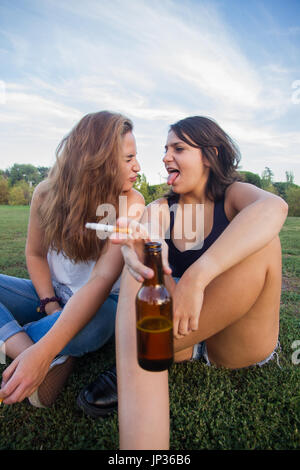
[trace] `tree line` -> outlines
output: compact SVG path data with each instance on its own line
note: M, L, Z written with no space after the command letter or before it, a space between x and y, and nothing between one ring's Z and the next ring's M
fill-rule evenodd
M16 164L5 170L0 170L0 204L17 205L30 205L33 191L37 184L46 178L50 169L49 167L36 166L29 164ZM296 216L300 217L300 187L294 183L294 174L290 171L286 171L285 175L287 179L283 182L275 182L273 171L268 167L265 168L261 175L248 171L239 171L241 177L243 181L253 184L258 187L278 195L284 199L289 205L289 216ZM147 180L145 174L140 174L135 184L135 188L143 194L146 204L165 195L170 189L166 183L155 185L151 185Z
M272 171L269 167L266 166L261 176L255 173L248 171L239 171L242 181L252 184L260 188L282 197L289 205L289 216L295 216L300 217L300 186L294 184L294 174L290 171L286 171L286 181L282 182L274 182L274 175ZM135 186L144 196L146 204L148 204L154 200L163 196L169 192L170 188L166 183L157 185L150 185L147 181L146 176L143 174L139 176Z
M17 205L28 205L30 204L33 192L38 183L46 178L50 169L49 167L37 166L39 167L29 164L14 164L12 167L5 170L0 170L0 204Z

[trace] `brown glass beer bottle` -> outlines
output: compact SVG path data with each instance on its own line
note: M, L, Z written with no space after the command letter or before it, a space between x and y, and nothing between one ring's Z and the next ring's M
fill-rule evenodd
M152 371L161 371L166 369L173 363L173 333L172 310L172 299L164 284L161 254L161 243L155 242L145 243L145 265L154 270L154 277L150 279L145 279L136 297L137 333L138 364L144 369Z

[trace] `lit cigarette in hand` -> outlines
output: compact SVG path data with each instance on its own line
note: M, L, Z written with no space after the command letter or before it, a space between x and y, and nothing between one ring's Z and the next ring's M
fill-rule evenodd
M0 407L3 401L2 397L1 399L0 397Z
M121 228L116 226L110 225L101 224L97 223L86 223L85 227L90 229L97 230L104 232L115 233L120 233L131 234L132 232L133 231L129 228Z

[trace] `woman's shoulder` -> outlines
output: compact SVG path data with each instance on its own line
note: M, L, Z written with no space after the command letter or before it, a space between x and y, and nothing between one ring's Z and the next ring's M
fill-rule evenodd
M171 192L169 194L165 194L165 195L155 200L148 205L159 205L159 206L168 208L168 206L173 204L174 203L178 202L179 198L179 195L175 193Z
M225 195L225 200L230 199L233 201L236 200L240 200L241 197L248 198L256 199L261 196L267 194L264 190L258 187L253 184L241 181L235 181L226 188Z
M122 203L119 208L119 217L127 217L140 218L144 211L145 205L145 201L143 195L138 191L136 189L132 188L127 194L126 192L126 203L124 207Z
M134 188L133 188L125 195L127 196L128 204L136 204L136 203L145 205L145 201L144 197L139 191Z
M42 181L35 187L33 194L33 198L37 199L35 200L39 200L43 199L48 192L50 188L49 187L49 182L47 179Z
M38 184L34 189L31 201L31 206L37 206L39 207L43 202L45 198L49 191L49 182L46 180L44 180Z
M226 188L225 195L225 201L224 205L226 216L228 212L229 220L230 220L245 207L258 200L264 198L273 196L263 190L252 184L245 182L235 181Z
M147 208L159 207L161 209L168 209L168 198L166 197L162 197L160 198L155 200L151 202L147 205Z
M224 209L227 219L230 221L237 215L238 211L235 203L236 199L240 196L243 191L243 186L245 183L239 181L235 181L228 186L225 191L224 198Z

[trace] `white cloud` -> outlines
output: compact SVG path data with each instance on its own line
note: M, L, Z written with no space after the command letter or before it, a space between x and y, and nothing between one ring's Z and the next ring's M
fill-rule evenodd
M26 147L39 145L45 155L52 155L53 147L83 114L103 109L122 112L134 120L144 172L155 183L160 167L153 170L153 159L155 154L159 163L168 125L188 115L201 114L215 118L245 151L245 167L255 145L258 153L282 155L283 160L296 153L290 146L299 144L298 134L279 127L280 119L294 109L291 100L291 82L298 78L296 70L273 59L259 67L245 55L242 44L238 42L212 3L134 0L127 2L117 0L109 2L88 0L83 2L47 1L43 22L48 25L51 41L34 44L28 35L16 34L6 30L5 34L11 45L15 63L24 66L28 63L30 56L33 61L21 81L14 80L6 83L7 97L5 106L0 106L0 120L2 124L2 140L6 139L5 152L16 160L16 136L35 136L36 141ZM0 142L0 152L4 151L4 144ZM35 56L29 55L34 46Z

